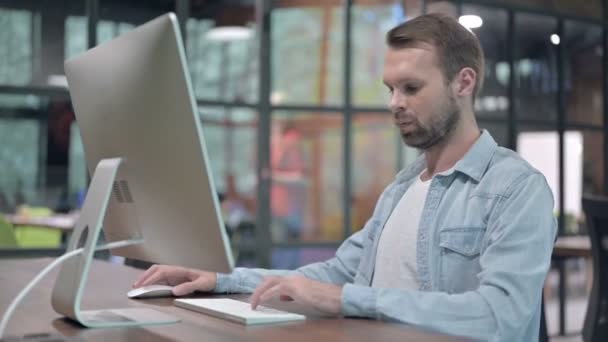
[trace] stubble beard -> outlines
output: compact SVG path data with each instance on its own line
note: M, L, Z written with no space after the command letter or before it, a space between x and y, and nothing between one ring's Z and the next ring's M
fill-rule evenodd
M406 145L418 149L425 150L444 142L451 136L461 119L461 111L457 104L452 94L448 94L447 103L439 112L431 115L431 122L427 125L422 125L418 119L414 117L414 122L412 123L415 127L413 131L405 133L401 132L402 139ZM395 116L399 115L397 112Z

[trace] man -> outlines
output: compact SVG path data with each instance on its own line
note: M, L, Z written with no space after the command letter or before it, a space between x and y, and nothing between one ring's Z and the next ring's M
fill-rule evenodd
M360 232L355 233L340 246L335 257L325 262L312 264L293 271L238 269L228 275L168 266L152 266L133 286L139 286L162 282L175 285L174 294L180 296L196 290L222 292L254 292L251 301L253 307L272 298L295 301L330 314L365 317L400 322L452 334L493 341L533 341L538 339L542 286L549 266L552 247L556 232L552 194L543 176L512 151L499 147L487 131L480 132L473 111L474 96L481 86L484 66L483 53L475 36L449 17L433 14L418 17L394 28L387 35L388 50L385 57L384 81L390 92L390 108L405 143L425 152L417 161L399 173L382 194L371 218Z
M301 150L302 138L294 123L288 122L281 130L280 137L274 137L271 147L271 164L273 181L271 188L271 209L273 217L273 226L271 230L273 241L283 241L300 238L303 222L304 199L305 169L303 151Z

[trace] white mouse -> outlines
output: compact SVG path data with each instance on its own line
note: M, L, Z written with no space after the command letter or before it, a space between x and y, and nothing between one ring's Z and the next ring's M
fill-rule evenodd
M172 290L173 288L172 286L164 285L150 285L148 286L144 286L131 290L126 294L130 298L141 298L162 297L169 297L173 296Z

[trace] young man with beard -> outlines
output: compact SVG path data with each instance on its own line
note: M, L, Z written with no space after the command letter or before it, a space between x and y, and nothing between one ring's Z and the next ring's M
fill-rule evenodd
M252 307L273 298L291 300L329 314L364 317L405 323L446 333L493 341L532 341L538 339L542 288L549 265L556 229L551 192L543 176L511 150L499 147L489 133L478 128L473 109L474 98L482 83L484 66L483 53L476 37L450 17L432 14L415 18L394 28L387 33L388 50L385 57L384 82L390 92L390 109L404 142L423 151L419 159L399 173L382 194L371 217L363 229L344 241L331 260L302 267L294 271L237 268L232 274L221 274L172 266L153 266L136 281L135 287L157 283L175 284L174 295L181 296L195 291L234 292L253 292Z

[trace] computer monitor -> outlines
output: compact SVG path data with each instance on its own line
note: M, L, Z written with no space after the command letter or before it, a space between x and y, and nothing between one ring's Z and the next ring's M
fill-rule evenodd
M142 237L143 244L112 250L114 255L156 263L172 264L220 272L230 272L233 267L232 255L222 219L197 109L188 72L184 49L175 14L167 14L69 60L64 64L76 118L82 138L88 169L91 175L101 159L108 158L123 158L123 164L119 169L103 225L105 239L110 242Z
M179 320L162 312L140 307L114 309L80 310L87 274L92 268L92 259L102 225L106 243L105 248L120 246L113 254L155 263L172 264L220 272L230 272L233 268L233 259L224 227L187 69L186 60L178 23L174 14L169 13L67 61L65 67L71 97L82 139L87 165L92 177L82 210L67 248L64 262L55 282L52 295L52 306L56 311L89 327L110 327L173 323ZM116 296L125 296L128 289L124 289Z

